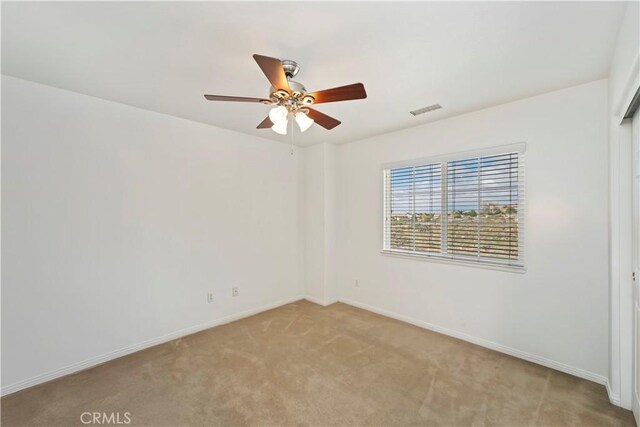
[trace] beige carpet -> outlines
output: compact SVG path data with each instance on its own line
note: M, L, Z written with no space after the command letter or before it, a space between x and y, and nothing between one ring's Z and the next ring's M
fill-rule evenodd
M130 413L131 425L167 426L202 425L431 425L463 426L500 425L511 426L528 425L635 426L631 413L609 404L604 387L581 379L339 303L325 308L303 300L264 313L127 356L94 368L2 398L2 426L33 425L53 426L82 425L80 417L83 412L120 412L122 421L126 411Z

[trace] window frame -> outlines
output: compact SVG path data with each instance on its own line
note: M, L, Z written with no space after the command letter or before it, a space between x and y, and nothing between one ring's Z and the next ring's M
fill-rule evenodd
M404 161L381 164L382 174L382 246L381 254L390 256L463 265L480 268L522 273L526 271L524 248L526 195L524 168L524 157L526 149L526 144L523 142L499 146L470 151L463 151L449 154L420 158ZM447 247L447 229L449 202L449 192L447 179L449 162L500 155L511 153L518 153L518 159L518 258L514 260L503 260L486 257L472 256L446 253L443 249ZM441 220L441 252L421 252L409 250L387 248L391 240L387 238L387 227L389 220L390 205L388 207L387 186L387 174L393 169L430 165L431 164L440 164L441 178L441 195L442 199L440 216Z

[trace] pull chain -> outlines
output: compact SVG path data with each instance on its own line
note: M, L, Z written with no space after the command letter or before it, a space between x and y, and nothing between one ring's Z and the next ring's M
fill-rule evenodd
M291 136L291 149L290 154L293 155L294 155L294 138L293 131L294 127L293 124L293 120L290 120L291 124L291 128L290 132Z

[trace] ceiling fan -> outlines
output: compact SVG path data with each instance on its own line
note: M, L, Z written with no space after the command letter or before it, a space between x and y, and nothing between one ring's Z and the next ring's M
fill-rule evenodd
M249 102L261 103L274 106L267 117L258 125L256 129L263 129L270 128L279 134L286 135L289 115L294 118L302 132L306 131L314 122L329 130L338 126L341 122L310 107L309 105L367 98L363 83L358 83L320 91L308 92L302 84L290 79L296 76L300 68L295 61L285 60L254 54L253 57L271 84L268 98L239 97L214 95L204 95L207 100L216 101Z

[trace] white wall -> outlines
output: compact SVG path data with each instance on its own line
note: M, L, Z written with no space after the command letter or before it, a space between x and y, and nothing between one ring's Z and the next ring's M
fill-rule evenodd
M632 308L631 253L631 223L632 219L631 196L632 169L631 160L631 132L630 123L621 124L625 112L640 83L640 3L631 1L627 6L622 24L620 28L609 73L609 99L608 118L609 132L610 236L609 247L610 269L610 360L609 375L612 400L631 410L632 394Z
M531 359L604 383L608 372L607 149L607 81L603 80L340 146L338 150L338 172L339 192L337 241L339 250L338 286L345 301L381 311ZM391 162L507 144L526 141L526 273L522 274L382 255L382 164Z
M326 143L322 143L302 149L304 153L305 225L305 297L310 300L319 304L326 305L337 300L336 273L337 252L336 230L337 166L337 146Z
M291 156L287 145L4 76L2 80L2 382L3 393L83 366L83 362L100 359L182 330L192 331L236 315L302 296L302 226L300 208L301 155ZM231 286L240 287L240 296L231 298ZM215 302L206 303L207 291L214 291Z
M636 1L629 1L627 5L622 23L620 27L609 72L610 113L621 115L624 112L634 94L633 90L637 85L639 77L638 71L638 56L640 52L640 3Z
M323 304L325 297L325 273L324 269L325 255L324 236L325 232L324 211L325 207L324 198L324 186L325 173L324 158L325 144L318 144L303 149L304 153L304 178L305 200L304 235L305 246L304 257L304 282L305 296L312 301Z
M324 246L325 257L324 264L325 290L325 304L333 303L337 300L339 293L337 275L337 264L339 260L338 256L339 252L337 235L338 217L337 204L339 180L338 179L338 146L325 143L324 158L325 177L324 182L324 203L325 207L324 218L325 227Z

